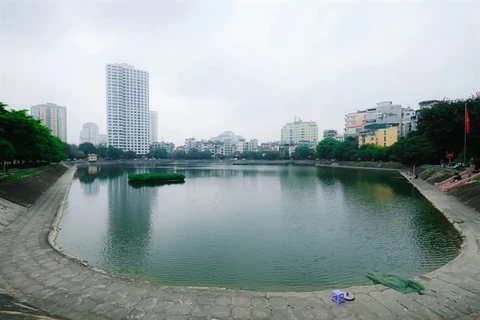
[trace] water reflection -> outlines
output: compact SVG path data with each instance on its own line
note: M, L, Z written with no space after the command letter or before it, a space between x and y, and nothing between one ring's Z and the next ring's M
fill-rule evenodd
M106 170L109 178L108 183L108 221L103 250L104 263L109 266L121 272L135 273L142 272L142 268L146 263L150 247L151 235L151 207L156 195L156 190L153 188L132 188L128 183L128 174L118 175L119 171L111 170Z

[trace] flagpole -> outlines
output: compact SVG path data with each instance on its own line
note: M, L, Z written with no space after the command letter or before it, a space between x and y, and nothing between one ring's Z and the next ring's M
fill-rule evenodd
M464 116L465 120L464 137L464 166L466 169L467 165L466 163L467 153L467 103L465 103L465 114Z

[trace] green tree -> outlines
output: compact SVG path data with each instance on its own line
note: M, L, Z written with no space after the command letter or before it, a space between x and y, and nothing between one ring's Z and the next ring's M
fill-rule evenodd
M314 151L307 146L302 145L297 147L293 156L293 158L300 160L302 160L313 159L315 156Z
M168 157L168 153L166 149L161 148L157 148L157 149L152 150L150 154L153 158L158 159L166 159Z
M419 165L427 163L435 163L438 159L438 152L433 145L431 141L427 137L423 135L418 131L412 131L404 137L400 138L398 142L391 147L392 156L399 161L404 164L411 165Z
M97 155L101 157L102 158L107 158L108 149L107 147L103 145L100 145L96 147L97 151Z
M3 143L9 151L4 153L13 159L29 162L39 161L52 162L62 161L65 156L63 146L60 140L52 135L50 130L39 121L28 115L26 110L7 110L7 105L0 101L0 137L4 142ZM12 150L6 143L7 141L13 148L13 155L11 154Z
M0 137L0 161L2 161L4 166L4 171L8 173L8 167L7 162L12 161L15 154L15 149L11 143L4 139Z
M133 159L137 158L137 154L133 151L130 150L124 153L124 158L127 159Z
M112 146L108 146L107 151L107 157L113 159L118 159L123 158L123 151L120 149L116 148Z
M332 154L334 159L346 161L354 160L355 155L358 147L356 139L353 137L346 137L344 141L342 142L337 143L333 145Z
M263 158L263 159L268 160L279 160L281 157L281 153L278 151L267 151L262 154Z
M327 137L319 142L317 145L316 149L318 158L323 159L329 159L327 160L334 158L334 154L333 153L334 147L340 143L341 142L339 142L333 138L329 137Z
M88 155L90 153L97 153L97 149L96 148L92 143L88 142L83 142L85 143L81 143L78 147L79 150L81 151L86 155Z

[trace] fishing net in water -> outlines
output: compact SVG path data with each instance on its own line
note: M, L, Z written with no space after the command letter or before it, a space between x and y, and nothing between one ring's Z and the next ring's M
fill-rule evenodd
M405 294L412 292L420 292L426 288L420 283L411 279L392 274L384 273L367 273L366 277L372 280L376 284L382 284Z

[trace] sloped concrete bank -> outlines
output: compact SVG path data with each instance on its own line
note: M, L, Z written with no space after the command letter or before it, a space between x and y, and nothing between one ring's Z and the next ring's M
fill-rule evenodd
M199 288L167 286L105 274L84 266L68 258L50 246L46 238L52 229L52 224L68 192L74 173L73 168L64 175L30 208L23 213L0 233L0 257L9 257L0 259L0 287L40 309L72 319L319 319L473 319L480 315L480 275L479 264L480 223L477 213L469 207L434 189L432 185L419 179L411 182L445 214L458 224L465 238L465 246L459 257L441 268L418 278L425 284L426 288L424 295L412 294L405 295L383 286L364 286L347 289L356 293L356 301L338 305L330 301L330 291L302 292L255 292L214 288Z
M453 197L457 200L463 203L476 210L480 216L480 182L476 181L472 181L465 184L455 188L446 193ZM417 168L416 173L418 174L419 178L427 182L432 185L436 184L435 183L443 181L453 176L453 174L448 172L438 171L429 170L424 168Z

